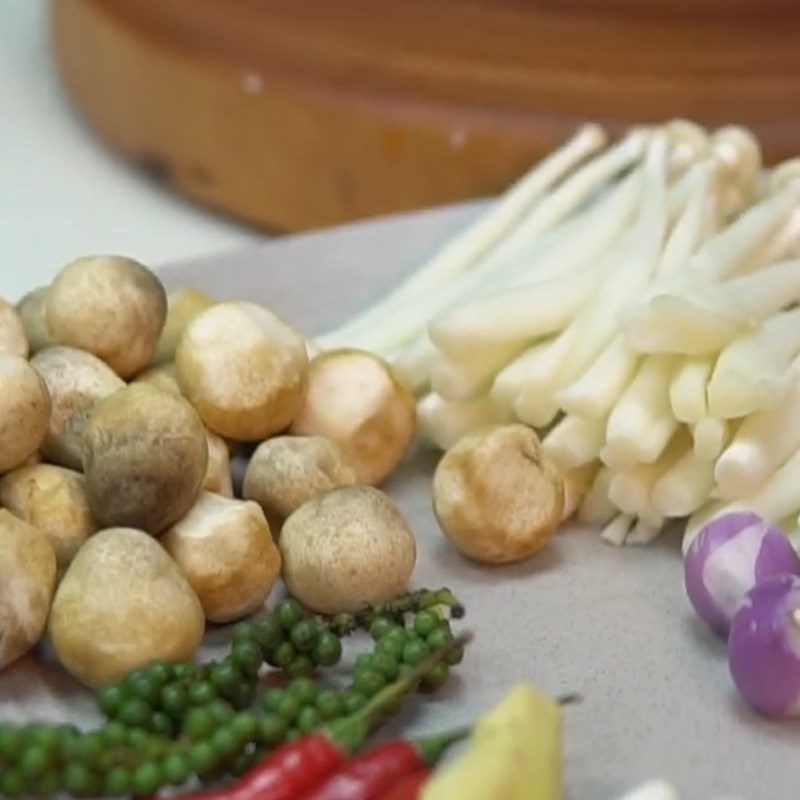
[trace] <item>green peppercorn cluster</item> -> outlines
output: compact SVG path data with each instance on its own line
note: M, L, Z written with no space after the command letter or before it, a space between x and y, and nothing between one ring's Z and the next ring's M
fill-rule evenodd
M234 628L230 652L219 661L205 664L155 662L98 691L97 702L107 722L95 731L83 732L70 725L35 724L19 727L0 725L0 794L11 797L27 794L42 796L63 792L78 797L100 795L152 795L164 786L181 786L194 775L207 783L244 772L269 750L361 709L375 694L453 638L445 608L457 617L462 610L448 590L416 592L353 615L307 617L298 603L290 599L279 603L274 611L252 617ZM342 659L342 637L362 628L368 630L374 642L372 651L357 656L350 686L342 689L312 680L318 668L334 666ZM462 654L456 650L447 663L440 664L425 680L420 689L432 692L447 681L451 664L458 663ZM278 668L288 681L284 687L258 692L259 676L265 664ZM405 617L413 615L407 628Z

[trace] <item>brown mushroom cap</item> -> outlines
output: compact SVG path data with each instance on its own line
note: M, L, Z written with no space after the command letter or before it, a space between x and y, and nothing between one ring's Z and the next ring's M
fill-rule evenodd
M46 325L51 335L58 343L86 350L98 356L123 378L129 378L143 369L148 363L156 347L167 313L166 293L161 283L151 271L134 260L117 256L90 256L73 261L61 270L50 287L46 302Z
M90 508L99 525L135 527L156 535L176 522L186 513L195 501L206 473L208 457L206 431L195 411L185 399L159 390L147 384L131 384L97 403L88 414L84 431L83 465Z
M292 434L324 436L338 444L354 467L360 482L375 485L383 481L399 462L407 451L415 435L416 409L413 395L384 360L366 351L343 349L324 352L311 360L305 401L290 428Z
M445 535L462 553L476 560L491 563L507 563L527 558L544 546L553 535L561 519L564 506L564 484L560 471L544 454L536 433L525 425L514 424L486 428L464 437L443 456L436 469L433 481L433 501L435 514Z
M0 354L0 473L7 472L22 464L35 453L41 444L47 431L51 408L50 396L43 380L24 358L12 355Z

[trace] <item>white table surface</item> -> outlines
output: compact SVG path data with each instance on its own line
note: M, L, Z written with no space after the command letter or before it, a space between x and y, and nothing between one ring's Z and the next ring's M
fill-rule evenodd
M13 300L37 285L49 282L58 269L73 258L93 252L118 253L134 257L149 265L224 250L264 240L265 235L208 213L164 189L105 150L77 118L61 89L50 58L47 0L0 0L0 219L0 296Z

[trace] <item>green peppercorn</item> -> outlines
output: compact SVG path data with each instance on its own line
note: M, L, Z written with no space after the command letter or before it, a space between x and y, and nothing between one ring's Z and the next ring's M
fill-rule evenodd
M190 704L196 706L207 704L217 697L217 693L213 685L208 681L200 681L191 685L188 690L188 699Z
M170 738L173 734L173 724L171 718L164 712L159 712L154 713L151 717L149 725L149 729L154 732Z
M65 766L62 778L64 789L71 794L76 795L86 795L91 789L93 778L91 771L84 765L79 763L70 763Z
M300 705L294 696L287 693L282 699L280 704L276 711L287 723L292 723L296 718L300 709Z
M104 794L112 796L126 795L129 791L132 783L132 776L129 770L123 767L118 766L112 768L106 776Z
M320 714L323 720L330 720L342 715L344 704L343 696L340 692L330 689L324 689L318 692L316 700L316 707Z
M255 629L251 621L247 620L239 623L234 627L232 638L233 642L251 641L255 641Z
M275 688L266 691L263 696L262 705L266 712L277 712L283 700L287 693L287 690Z
M123 700L123 693L119 685L115 684L111 684L103 688L98 692L97 697L98 705L101 711L108 717L116 717Z
M257 675L263 661L263 655L260 647L254 640L242 640L234 642L232 650L232 657L234 662L242 671L246 675L253 677Z
M309 733L320 725L322 721L321 716L316 708L311 706L306 706L299 712L296 723L299 730L303 733Z
M351 689L344 694L344 711L346 715L351 715L362 709L367 704L367 698L361 693Z
M126 733L127 741L130 746L137 751L144 752L150 744L151 738L147 731L141 728L129 728Z
M153 661L145 667L146 673L160 687L166 684L173 677L173 670L172 665L164 661Z
M240 712L233 717L228 724L229 728L236 738L241 744L254 740L257 733L257 726L256 717L251 713Z
M412 640L407 643L403 649L402 658L403 662L408 665L415 666L422 662L429 654L429 650L426 644L420 640Z
M289 728L286 732L283 740L287 743L292 743L300 739L304 734L297 728Z
M320 634L320 629L312 620L304 619L293 626L288 637L298 653L311 653L319 640Z
M21 795L26 787L26 780L19 768L8 767L0 771L0 794L9 797L15 797Z
M354 663L354 670L365 669L373 669L374 656L373 653L367 653L362 653L357 656Z
M197 707L191 709L186 716L183 727L183 733L191 740L195 742L202 740L209 736L216 726L213 718L206 707Z
M19 757L17 763L20 771L24 778L29 781L39 777L47 771L51 764L51 757L45 749L37 745L29 745L23 751Z
M432 651L438 650L447 645L454 638L452 633L447 625L440 625L433 629L426 637L426 643Z
M166 685L162 688L160 696L160 707L174 719L180 719L186 711L189 705L189 700L187 690L182 684L176 683Z
M388 631L395 627L396 627L390 618L383 616L376 616L370 625L369 632L371 636L376 642L382 639Z
M281 669L286 668L293 660L296 656L296 652L290 642L284 641L273 652L270 664Z
M215 725L221 725L229 721L234 716L235 712L233 706L224 700L218 699L211 702L206 708L207 712L212 718Z
M145 762L137 767L134 771L132 777L132 785L136 794L145 795L151 795L164 784L164 776L159 764L152 762Z
M370 698L386 685L386 680L384 676L375 669L367 668L362 667L355 672L353 684L353 688Z
M144 725L148 722L152 712L150 706L142 699L134 697L123 702L119 710L119 718L126 726L140 726Z
M381 655L387 655L392 657L396 660L399 660L402 656L403 647L405 643L401 643L388 637L384 637L376 643L374 652L376 656Z
M61 777L58 772L54 770L46 773L34 781L33 786L33 793L39 796L45 797L52 794L55 794L58 790Z
M6 725L0 726L0 757L9 761L14 760L20 753L24 745L24 739L22 733L19 729Z
M209 740L215 752L219 758L226 758L231 756L237 751L239 744L237 738L231 729L230 724L219 728L213 732Z
M295 698L301 706L310 705L314 704L317 696L317 686L313 680L306 678L300 678L292 681L289 685L287 690L289 694Z
M329 631L325 631L321 633L312 653L312 658L315 664L325 667L336 665L340 660L342 655L342 647L340 639L333 633Z
M265 654L271 653L284 639L284 631L278 618L273 614L262 614L252 620L253 638L259 645Z
M434 666L427 674L424 678L421 684L421 688L426 691L434 691L444 685L449 678L449 667L447 663L439 663Z
M308 655L297 655L283 670L285 675L291 679L302 678L306 678L310 676L314 673L314 664Z
M100 731L100 733L106 745L111 746L124 743L126 738L126 727L121 721L113 720L105 725ZM62 740L70 735L64 732Z
M209 678L218 693L224 695L243 680L243 675L237 664L231 658L227 658L212 667Z
M208 741L199 741L192 745L188 752L188 761L192 771L199 774L206 772L212 769L217 762L217 757L214 750Z
M282 741L288 726L286 719L276 713L268 713L258 719L258 730L260 737L264 743L271 747L277 745Z
M187 680L193 677L196 672L196 666L193 664L185 662L180 662L172 665L173 678L177 681Z
M284 631L289 632L304 618L303 610L297 601L291 599L287 599L278 604L276 611L277 617Z
M72 762L78 762L90 767L95 766L105 751L107 745L103 734L99 732L81 733L66 742L62 743L62 751L67 761ZM134 701L126 701L129 703Z
M243 682L240 683L229 692L228 698L233 706L238 709L243 709L252 705L256 695L256 686L251 683Z
M183 784L188 778L191 772L191 768L187 757L179 753L173 753L168 755L161 761L160 768L161 772L168 783L178 786Z
M372 664L373 668L379 672L390 682L396 678L398 673L399 663L397 658L390 654L384 653L375 653L373 657Z
M415 632L420 636L424 638L428 636L440 625L441 619L435 612L431 610L418 612L414 620L413 627Z
M121 689L125 696L131 698L138 698L149 704L156 702L160 694L161 686L149 673L146 668L130 672L123 680L121 685Z
M49 754L51 754L59 748L60 738L58 728L42 724L33 724L26 727L25 732L25 739L28 744L39 746Z

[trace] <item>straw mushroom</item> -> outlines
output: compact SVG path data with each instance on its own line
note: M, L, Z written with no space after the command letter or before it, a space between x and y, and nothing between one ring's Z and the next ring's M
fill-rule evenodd
M27 358L29 350L29 345L23 323L16 309L0 297L0 352Z
M224 497L204 491L186 516L166 531L160 541L182 570L201 602L207 619L216 623L228 622L252 613L261 606L280 571L280 555L274 543L264 513L256 503Z
M214 298L199 290L185 287L169 293L167 300L168 307L165 324L150 363L157 366L174 360L176 349L187 325L200 313L215 304Z
M291 594L309 608L321 613L353 612L369 604L387 600L403 592L410 579L416 561L416 542L408 523L390 498L378 490L368 486L344 486L315 497L292 514L283 525L279 545L283 562L283 578Z
M291 434L324 436L339 445L355 469L358 480L363 483L376 485L383 481L406 453L414 437L416 420L414 397L386 361L368 352L351 349L325 351L313 359L309 368L308 386L305 401L291 426Z
M137 375L133 382L137 384L143 383L147 383L163 391L177 395L181 395L181 389L177 379L177 375L174 362L168 362L155 367L152 367Z
M49 287L39 287L25 295L17 304L17 312L23 324L28 341L31 355L41 350L56 344L49 332L46 319L46 304Z
M208 463L206 473L202 485L202 489L227 497L233 498L233 490L229 448L227 441L207 430L206 434L208 450Z
M125 383L106 363L90 353L71 347L58 346L43 349L31 359L31 365L41 377L46 385L52 400L52 411L42 450L47 459L59 465L78 470L82 469L82 440L86 414L97 401L124 387Z
M38 464L19 468L0 479L0 504L16 516L40 530L47 537L55 552L60 569L66 567L82 544L96 529L86 498L84 476L75 471L47 464Z
M37 451L46 433L50 416L51 402L45 383L24 358L13 355L0 354L0 474L21 465Z
M61 663L78 679L92 687L102 686L119 679L130 671L156 660L171 662L189 660L194 656L203 636L205 620L200 602L179 568L157 541L143 531L127 528L113 528L99 532L89 539L73 560L60 583L52 605L48 629L54 649Z
M148 384L132 384L97 403L88 414L84 432L83 464L90 508L100 526L133 526L157 535L185 515L196 499L207 470L208 454L206 432L197 414L185 399L158 390Z
M476 560L489 563L513 562L529 557L545 545L553 535L562 517L564 505L564 483L559 470L544 454L536 433L525 425L514 424L486 428L464 437L443 456L436 469L433 482L433 501L435 514L445 535L462 553Z
M0 633L0 670L19 658L38 642L45 628L56 578L56 559L51 545L40 531L11 514L8 510L2 509L0 513Z
M49 290L46 302L46 321L48 330L57 342L89 351L103 360L122 378L129 378L144 368L153 354L166 318L167 308L166 292L157 277L141 264L131 259L115 256L89 256L73 261L60 271Z
M324 437L312 436L281 436L267 440L256 449L248 465L244 478L243 497L257 502L264 511L276 534L284 520L303 504L317 496L338 486L349 485L356 483L355 470L338 445Z
M242 441L257 441L285 429L293 419L302 404L308 361L303 337L267 309L251 302L219 303L196 316L187 326L177 349L175 360L180 387L209 429L223 436Z

